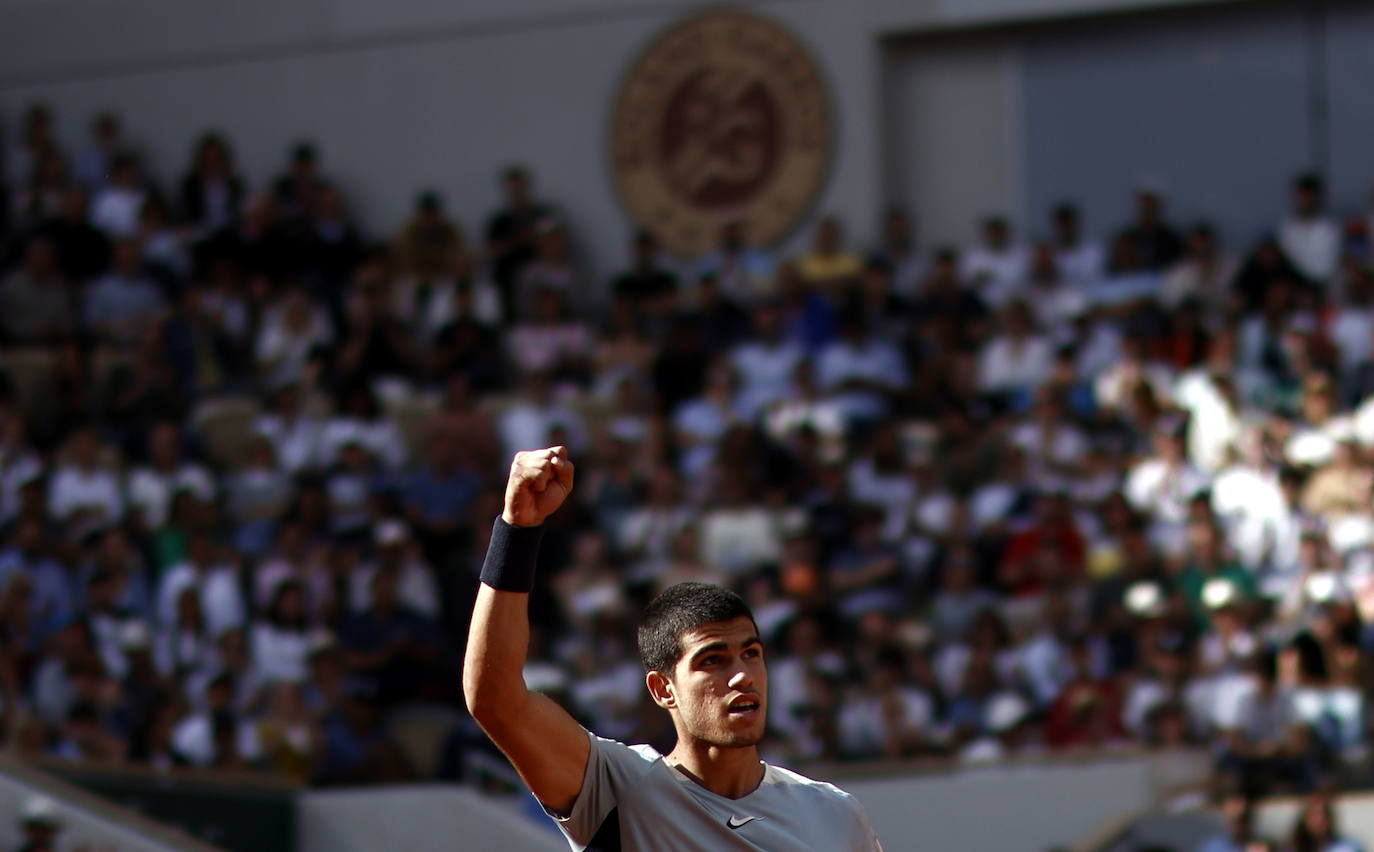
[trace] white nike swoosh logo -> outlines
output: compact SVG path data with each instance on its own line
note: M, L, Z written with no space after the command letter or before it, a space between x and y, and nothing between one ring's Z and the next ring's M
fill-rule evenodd
M738 817L733 816L728 819L727 824L730 829L737 829L747 824L752 821L763 819L763 817L755 816Z

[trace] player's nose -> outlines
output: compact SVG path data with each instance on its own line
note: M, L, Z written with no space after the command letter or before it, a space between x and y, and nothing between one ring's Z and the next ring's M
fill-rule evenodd
M746 669L740 668L730 679L726 685L732 689L743 691L749 688L753 685L753 679Z

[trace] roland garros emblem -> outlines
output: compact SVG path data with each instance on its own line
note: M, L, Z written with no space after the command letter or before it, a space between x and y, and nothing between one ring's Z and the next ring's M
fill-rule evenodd
M785 236L806 212L824 181L832 145L831 111L826 87L814 59L790 33L768 19L738 11L713 11L687 20L663 32L636 62L624 82L615 110L612 128L612 162L618 188L635 221L656 233L665 246L680 256L694 257L714 248L721 223L733 218L746 221L752 243L771 244Z

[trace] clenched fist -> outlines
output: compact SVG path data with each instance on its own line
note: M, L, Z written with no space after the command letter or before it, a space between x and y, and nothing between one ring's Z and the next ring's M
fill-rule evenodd
M574 478L574 464L569 460L567 447L557 446L551 448L517 453L513 460L507 486L502 520L515 526L538 526L561 505L572 491Z

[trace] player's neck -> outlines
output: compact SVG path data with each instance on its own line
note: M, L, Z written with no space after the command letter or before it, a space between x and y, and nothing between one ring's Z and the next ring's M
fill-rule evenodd
M759 758L757 747L726 748L680 738L675 748L666 758L667 763L699 785L716 794L733 799L742 798L755 790L762 781L765 769Z

